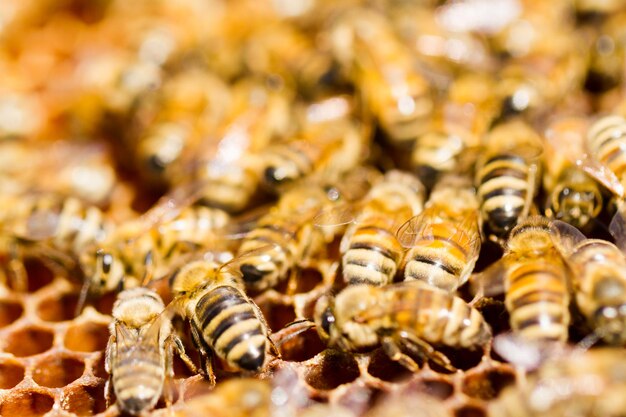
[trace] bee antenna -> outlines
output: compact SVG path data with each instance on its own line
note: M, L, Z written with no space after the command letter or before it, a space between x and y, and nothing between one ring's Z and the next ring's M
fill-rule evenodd
M275 347L279 347L286 342L303 333L311 329L316 328L316 324L309 319L299 319L291 322L286 325L277 333L275 333L275 337L279 335L278 340L274 340Z
M89 279L85 279L80 292L75 311L75 315L76 317L80 315L86 303L87 298L91 285L91 280Z

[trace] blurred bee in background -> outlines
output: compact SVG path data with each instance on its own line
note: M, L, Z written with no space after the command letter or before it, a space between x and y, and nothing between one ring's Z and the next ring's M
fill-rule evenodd
M36 257L48 265L52 270L64 273L74 271L78 265L78 259L84 247L102 242L113 232L114 226L99 208L74 197L66 197L56 194L32 194L28 195L14 196L8 195L2 196L4 206L8 208L2 215L0 222L3 249L9 256L9 275L5 284L17 291L27 291L26 271L24 270L23 261L25 257Z
M485 73L469 73L458 76L452 83L445 99L438 103L427 131L416 139L411 157L411 167L416 171L420 178L429 189L433 187L439 177L456 170L458 165L465 163L461 157L464 151L473 152L481 145L483 137L496 115L497 105L493 91L495 87L494 82L490 76Z
M266 250L258 250L258 256L248 256L240 265L243 280L247 290L260 291L274 287L279 283L287 279L289 271L293 268L319 255L334 238L342 232L341 228L323 228L315 227L314 218L327 207L345 202L353 202L363 197L380 174L376 171L366 168L357 168L342 176L336 181L325 179L312 179L304 182L284 193L266 215L259 219L255 228L244 238L238 251L239 255L262 248ZM274 246L267 246L270 242Z
M521 386L509 387L489 406L489 415L496 415L506 417L527 417L541 415L550 417L563 416L600 416L615 417L622 416L626 405L626 401L623 393L626 389L626 352L622 349L612 349L603 348L584 351L574 351L564 356L556 357L544 363L535 374L529 377L527 383Z
M203 138L212 133L225 118L230 107L230 90L225 82L209 72L194 68L188 68L166 79L159 89L143 98L134 112L135 134L131 134L127 139L129 147L134 155L134 164L139 166L138 172L152 183L166 185L175 183L183 173L182 160L189 157L186 153L198 152L198 148L202 143Z
M531 216L519 222L510 233L507 241L503 258L472 279L479 296L486 295L505 294L505 305L510 317L510 322L513 332L526 341L539 342L565 342L568 337L568 328L570 321L569 303L570 297L568 270L558 248L554 242L557 237L549 220L540 216Z
M450 174L439 181L433 190L422 212L409 220L398 229L397 238L401 245L408 249L405 254L403 264L405 281L422 281L440 289L453 292L469 278L479 254L481 245L481 239L479 221L478 202L474 188L468 178Z
M173 350L176 349L179 355L190 369L197 372L193 363L185 353L183 344L173 332L171 322L163 313L165 306L158 294L146 288L140 287L119 292L112 311L113 320L110 326L111 335L106 349L105 368L110 375L105 388L105 393L108 405L112 385L120 411L134 416L153 408L162 394L169 407L174 397L169 384L174 375L173 366Z
M577 305L595 335L611 344L621 346L626 345L626 260L623 251L626 246L626 223L622 213L618 212L610 225L610 231L622 249L605 240L597 239L588 239L577 229L566 223L558 222L553 223L554 232L558 236L561 249L572 271L573 283Z
M296 137L270 146L260 157L263 171L263 184L274 192L282 192L290 186L311 175L338 176L352 169L365 159L371 131L365 122L356 121L356 104L347 96L338 95L323 99L309 104L302 110L300 126Z
M516 120L495 126L489 133L486 139L485 149L477 162L476 175L476 181L484 233L494 240L504 239L512 228L522 219L528 215L532 205L539 179L539 157L542 151L541 141L537 133L527 123Z
M544 148L547 152L545 157L543 183L548 196L545 213L548 218L564 221L581 230L588 231L594 226L594 221L601 212L603 205L603 198L600 186L595 180L581 169L572 163L572 159L567 157L567 153L582 154L583 140L583 134L586 122L579 118L570 117L557 120L550 124L545 132L547 146ZM561 149L571 149L565 152Z
M621 198L624 194L624 185L626 182L626 160L624 157L626 153L625 149L626 145L626 119L618 115L607 115L597 120L590 125L587 132L585 145L588 155L579 155L583 162L575 161L583 164L583 166L589 173L602 182L614 193ZM596 170L593 162L600 164Z
M243 255L223 264L207 258L189 262L174 272L170 279L170 284L174 299L168 308L180 314L189 321L194 344L201 354L202 367L211 383L215 384L215 377L212 368L213 353L231 369L253 372L260 372L266 364L266 353L270 348L275 356L281 356L269 337L269 329L259 308L246 294L241 283L241 273L239 269L247 255Z
M260 153L273 141L286 135L292 129L289 106L290 93L283 88L276 89L254 80L244 80L232 88L232 106L224 124L219 126L214 137L204 143L198 155L194 155L184 165L193 167L189 176L195 181L204 183L205 187L201 199L204 204L236 213L248 206L252 197L256 193L262 172Z
M434 106L434 99L430 89L430 83L420 72L413 55L393 31L393 27L379 14L372 10L358 9L345 13L336 20L331 30L331 41L336 59L350 75L364 101L390 140L397 145L412 143L416 136L424 132Z
M402 224L422 211L425 198L425 189L419 180L411 174L397 170L391 170L386 173L380 181L373 186L360 203L352 205L339 205L321 213L314 219L317 226L335 226L350 223L341 241L340 250L342 257L342 271L345 281L350 285L362 283L379 286L390 284L394 278L403 258L404 250L394 234Z
M363 285L348 286L333 299L327 296L319 299L315 307L315 325L320 337L331 347L336 347L349 352L368 351L380 346L391 359L399 362L409 370L417 372L420 368L410 354L416 355L426 360L430 359L450 370L455 370L448 357L436 350L435 346L445 346L455 348L475 349L480 348L487 349L491 339L491 330L481 314L458 297L422 283L414 284L401 283L382 287Z

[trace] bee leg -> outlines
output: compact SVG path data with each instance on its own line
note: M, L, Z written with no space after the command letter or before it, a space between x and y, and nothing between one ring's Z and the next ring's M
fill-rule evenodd
M444 354L435 349L427 342L411 334L402 332L397 335L400 344L412 352L426 360L430 359L439 365L452 372L456 372L458 370L452 364L449 358Z
M113 389L111 381L112 381L112 371L111 373L112 364L115 354L115 350L114 348L116 341L115 335L111 335L108 342L105 353L105 357L104 366L105 370L109 375L105 383L104 389L105 399L105 405L107 409L111 403L111 396Z
M382 339L382 346L385 353L394 361L399 362L403 366L411 371L415 373L419 371L419 365L409 356L403 353L399 345L396 340L392 337L387 337Z
M266 320L264 315L256 303L252 302L251 304L255 310L256 314L259 319L263 324L266 329L269 329L269 327ZM273 355L277 358L281 359L281 354L279 350L272 339L271 339L268 334L267 340L268 339L270 346L270 350Z
M184 346L181 340L178 336L172 335L169 340L172 345L177 351L178 355L187 367L192 373L197 374L201 372L195 365L189 356L186 354Z
M173 403L175 386L174 388L173 350L176 343L172 337L168 337L165 342L165 379L163 389L163 397L167 408L169 411Z
M295 266L289 269L289 276L287 284L286 292L288 295L292 295L296 293L298 286L298 268L299 267Z
M20 255L20 250L17 243L14 240L10 245L9 253L10 259L8 264L10 277L9 280L13 289L18 292L26 292L28 285L27 273L24 264Z
M215 375L212 368L212 352L207 352L204 347L200 336L196 327L192 322L191 326L191 330L192 336L194 343L200 354L201 368L204 372L204 377L207 378L212 386L216 385Z

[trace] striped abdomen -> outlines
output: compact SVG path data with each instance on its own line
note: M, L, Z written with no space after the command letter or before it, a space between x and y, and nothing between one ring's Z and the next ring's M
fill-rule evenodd
M264 163L263 180L265 185L272 189L276 189L282 186L303 178L312 173L322 157L324 150L321 146L304 140L292 140L292 141L284 143L271 147L264 156Z
M420 284L415 286L403 286L389 290L388 299L392 311L390 323L396 323L400 330L405 330L410 332L430 343L458 348L467 348L483 346L491 339L491 331L480 312L470 306L460 298L446 293L440 290ZM401 306L394 310L394 306Z
M204 183L204 190L202 194L201 201L209 206L220 208L229 212L236 212L245 208L258 187L259 179L258 174L255 169L248 167L248 163L249 155L243 155L238 162L225 166L217 164L213 169L210 164L205 164L197 175L197 180Z
M499 237L504 237L517 223L520 218L526 214L528 194L531 190L532 185L529 181L529 174L530 166L522 157L512 154L501 154L489 158L484 164L478 173L478 195L481 202L481 211L484 221L492 233Z
M528 340L546 340L563 341L567 340L570 317L568 308L569 304L569 295L564 267L558 259L551 262L547 259L540 258L519 263L511 267L506 277L506 289L505 304L510 316L512 330Z
M475 236L472 230L464 228L460 223L445 219L442 223L434 223L426 228L427 232L418 237L415 241L412 248L405 254L404 269L404 281L418 280L423 281L438 288L448 291L453 291L465 281L474 266L477 254L475 247L479 235Z
M397 240L395 234L395 230L390 230L389 221L377 214L361 218L357 225L351 226L352 230L348 230L345 236L347 240L345 253L342 258L342 267L345 280L350 284L358 284L362 283L379 286L390 284L395 275L404 250Z
M254 254L246 257L240 266L243 280L247 289L260 290L274 287L281 281L286 278L288 270L293 266L303 252L303 247L307 245L306 241L311 232L310 228L299 223L300 219L295 215L291 218L279 212L267 214L243 241L237 255L244 255L250 251L265 248Z
M112 366L112 383L118 403L125 412L136 415L144 410L153 408L160 397L165 379L164 361L157 345L130 341L131 343L123 345L118 345L114 362Z
M253 371L259 371L264 365L267 343L267 329L259 317L251 301L237 288L230 286L219 286L204 294L199 300L195 309L194 324L202 335L204 341L218 357L225 361L229 366L238 369Z
M587 145L592 155L601 163L609 168L618 178L623 184L626 173L626 119L620 116L613 115L602 118L592 125L587 136Z

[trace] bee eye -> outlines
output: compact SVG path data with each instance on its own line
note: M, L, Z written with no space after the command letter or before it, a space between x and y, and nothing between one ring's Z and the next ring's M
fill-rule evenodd
M321 323L320 323L323 330L327 335L330 335L330 328L333 323L335 323L335 318L329 306L324 312L321 317Z
M101 254L101 265L103 273L107 274L110 272L112 265L113 261L113 257L110 254L106 253L102 253L104 254Z

